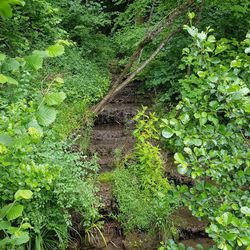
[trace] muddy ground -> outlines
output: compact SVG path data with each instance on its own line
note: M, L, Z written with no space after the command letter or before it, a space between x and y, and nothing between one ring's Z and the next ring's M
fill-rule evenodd
M101 172L106 172L113 171L115 167L115 159L118 149L122 157L131 152L133 148L135 141L132 135L132 131L134 127L133 118L142 105L151 107L154 93L142 93L140 90L140 83L134 82L128 86L117 96L105 106L95 121L89 149L91 153L98 153L100 158ZM113 219L112 214L119 212L118 207L112 195L112 187L110 182L100 183L100 190L98 194L104 205L101 212L105 219L103 234L107 245L98 234L96 236L96 242L90 246L86 246L81 249L124 250L122 249L131 250L138 249L142 250L146 249L151 250L157 249L160 239L154 236L146 235L140 232L134 232L125 236L121 226L118 222ZM198 220L190 212L187 208L181 208L172 215L174 225L179 232L179 240L186 245L194 247L199 243L205 248L211 246L212 242L207 236L205 232L206 223ZM168 179L172 180L177 184L181 184L185 183L189 186L193 184L191 179L186 177L180 176L177 172L172 156L166 152L162 152L165 162L165 174Z

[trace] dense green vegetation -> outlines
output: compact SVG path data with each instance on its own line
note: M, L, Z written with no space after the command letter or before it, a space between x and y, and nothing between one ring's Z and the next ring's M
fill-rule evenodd
M74 245L73 233L82 238L82 244L93 237L92 231L96 230L101 235L103 218L99 212L101 205L97 195L97 181L112 182L114 195L120 212L113 217L121 223L125 233L138 231L159 235L159 249L185 249L184 245L176 243L170 239L178 240L178 234L172 223L171 214L178 207L187 206L195 216L208 221L206 232L214 241L213 249L234 250L250 250L250 194L249 190L250 170L249 132L250 112L250 64L249 57L250 49L249 0L178 1L168 0L124 0L102 1L0 0L0 217L0 249L65 249ZM112 74L117 75L126 67L121 81L137 70L144 62L148 63L133 77L143 82L144 91L154 91L158 96L155 107L156 113L147 113L145 108L134 117L136 125L133 135L136 141L133 153L122 159L117 159L115 172L98 177L99 166L97 157L87 155L94 115L89 109L103 98L111 85ZM164 168L160 146L174 155L178 172L193 179L194 186L176 185L164 176ZM73 219L75 215L80 222L76 229ZM161 49L152 57L162 43Z

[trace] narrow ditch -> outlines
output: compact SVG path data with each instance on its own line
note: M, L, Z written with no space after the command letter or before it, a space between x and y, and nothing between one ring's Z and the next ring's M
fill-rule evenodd
M114 170L118 152L121 158L133 151L135 140L131 134L135 126L133 118L142 107L142 105L151 107L154 95L151 93L144 93L140 92L141 83L134 82L129 85L117 96L106 105L95 121L94 125L89 149L90 153L98 153L100 160L100 173L109 172ZM101 236L96 235L97 239L94 245L83 249L128 250L138 249L142 250L146 249L151 250L157 249L158 242L154 242L151 238L147 240L145 235L132 234L128 236L124 235L121 225L116 221L112 215L118 212L118 207L112 195L112 187L110 182L100 182L100 190L98 194L103 204L101 211L100 211L104 218L104 222L103 235L106 241L106 246ZM178 230L181 242L194 247L199 243L206 247L211 246L211 241L207 236L205 232L206 223L202 222L197 219L185 208L181 208L173 214L174 225ZM193 185L192 180L186 177L181 176L177 173L172 156L165 152L162 153L165 161L165 173L167 178L172 180L177 184L182 184Z

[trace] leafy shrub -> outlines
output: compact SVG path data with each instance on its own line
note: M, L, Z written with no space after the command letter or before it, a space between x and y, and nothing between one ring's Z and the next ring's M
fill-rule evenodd
M13 9L10 16L10 13L9 7L7 13L8 13L7 18L12 16L14 18L0 19L0 32L3 43L0 48L0 49L13 56L21 53L26 52L31 49L37 48L38 43L40 47L46 47L54 42L54 41L63 37L65 33L58 25L61 20L58 10L50 1L46 0L13 1L2 0L5 2L11 3ZM17 6L16 3L20 3Z
M212 30L208 28L205 32L200 32L194 27L184 27L193 38L193 43L187 48L183 50L183 64L179 66L183 69L187 66L191 68L191 74L180 80L182 99L173 111L163 121L163 136L168 139L167 143L176 149L175 159L178 164L178 171L182 174L187 174L197 181L194 186L187 195L186 203L196 216L209 218L210 225L207 229L209 236L213 238L219 249L242 249L249 244L250 233L249 228L249 191L246 187L249 180L249 148L248 141L249 133L248 129L249 123L249 64L248 55L250 42L249 33L243 43L235 40L222 39L217 42L214 36L209 34Z
M114 57L113 46L110 39L106 36L102 30L105 26L110 25L111 22L109 14L103 11L104 5L99 1L89 1L85 4L79 0L73 1L69 1L60 1L57 5L61 10L62 26L65 31L69 34L69 39L73 40L77 45L82 48L82 53L83 57L88 58L88 62L92 60L99 63L101 66L105 65Z
M120 212L118 218L121 222L127 231L137 230L152 231L159 230L164 236L168 236L171 223L169 219L169 215L174 208L178 205L178 194L163 176L162 168L163 166L159 148L153 145L153 140L158 138L158 133L154 123L158 120L153 114L145 115L145 109L134 118L137 122L137 126L134 132L134 135L137 140L134 152L128 162L125 162L125 168L119 167L114 174L114 193L118 203Z
M88 229L92 227L94 223L100 219L98 212L98 200L95 196L95 189L93 179L98 169L98 166L95 159L89 160L87 161L85 156L79 153L73 153L66 150L70 146L66 143L51 142L49 138L41 145L39 145L35 150L32 159L38 162L46 162L51 165L60 165L61 169L60 173L51 186L49 191L42 191L38 192L27 208L30 220L36 229L38 229L37 233L39 236L39 242L47 242L49 238L45 233L46 231L50 231L50 236L54 239L53 241L54 249L59 249L66 248L67 245L71 240L69 236L69 230L72 226L71 214L73 211L79 214L82 221L82 229Z
M7 249L5 248L11 249L15 249L19 248L23 244L28 242L30 238L28 229L32 229L32 225L28 222L28 218L23 217L24 206L20 204L21 200L28 200L32 198L32 192L29 190L18 190L14 196L14 202L6 205L0 209L0 236L4 235L2 240L0 240L0 245L1 249ZM22 217L22 221L18 224L14 226L13 222Z
M194 250L194 248L192 247L187 247L182 243L177 243L172 240L168 240L164 245L162 242L162 246L157 249L160 250ZM198 244L197 244L195 248L195 249L199 250L203 250L204 249L202 245ZM207 250L209 249L207 248L206 248ZM213 248L208 248L211 249Z
M58 141L55 130L51 129L58 113L58 107L66 97L66 93L60 90L64 80L58 76L47 82L41 82L42 90L35 89L35 93L27 91L26 87L32 88L33 81L37 78L38 70L42 68L44 58L60 56L64 51L61 42L51 46L45 51L35 51L30 55L20 58L10 58L1 53L1 72L0 76L1 86L1 100L2 104L0 124L0 161L1 165L0 170L2 177L0 181L1 192L0 205L4 206L12 201L14 193L20 188L33 191L33 198L29 203L23 202L25 209L24 215L29 218L33 230L30 234L30 239L26 233L22 244L29 244L37 249L65 249L70 240L69 231L72 224L71 217L72 210L79 213L82 220L82 228L89 230L99 217L97 208L98 202L95 198L95 192L93 178L97 168L96 160L87 161L83 155L69 152L67 147L63 145L62 141ZM20 91L20 94L11 99L11 93ZM19 87L18 82L25 84ZM1 234L1 239L6 236ZM5 239L0 243L5 244ZM26 97L29 101L22 99ZM9 232L15 234L14 230ZM8 244L12 242L8 240Z
M105 66L99 66L95 62L85 58L82 54L82 50L74 46L70 46L60 58L55 58L49 62L45 66L46 72L44 72L45 76L48 75L59 75L63 74L64 81L63 88L67 94L67 99L68 103L77 103L80 101L85 99L88 103L95 102L102 97L109 86L109 72Z

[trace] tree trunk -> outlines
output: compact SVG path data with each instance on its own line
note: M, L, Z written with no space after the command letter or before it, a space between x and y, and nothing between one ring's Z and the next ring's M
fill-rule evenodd
M153 31L149 32L139 44L137 48L130 58L129 61L120 75L111 88L108 93L97 105L92 108L92 111L98 114L102 109L104 105L129 83L133 80L135 76L143 70L158 54L167 42L171 40L174 34L182 29L175 30L170 32L148 59L144 62L133 72L124 80L124 79L136 60L137 60L145 46L148 44L159 34L167 27L170 25L179 17L190 7L195 3L195 0L189 0L184 3L172 11L159 23Z
M182 27L169 33L163 40L157 48L151 55L147 60L140 64L140 66L133 72L121 83L118 86L114 84L106 96L94 107L93 112L98 113L102 111L102 109L106 103L116 96L119 92L129 84L134 78L137 75L155 58L159 53L164 46L172 39L175 34L182 30Z

